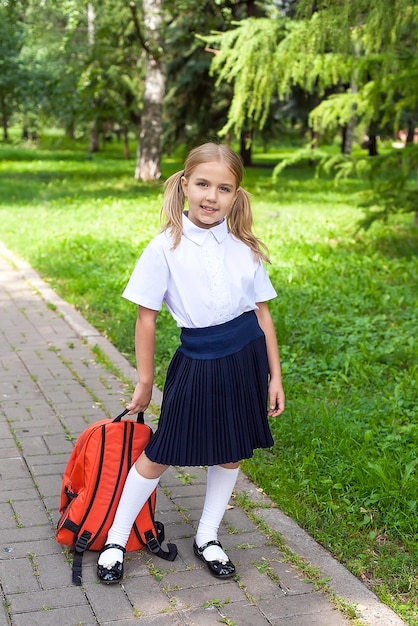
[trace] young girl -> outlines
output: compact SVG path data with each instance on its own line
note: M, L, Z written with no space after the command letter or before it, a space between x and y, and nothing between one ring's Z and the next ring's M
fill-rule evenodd
M223 144L207 143L191 150L183 169L166 180L163 205L166 221L162 232L145 248L122 296L138 305L135 339L138 379L131 403L127 406L130 415L145 411L150 403L153 385L154 355L156 318L163 302L181 329L181 343L168 368L158 427L151 441L128 474L118 509L105 546L98 557L97 577L104 583L114 583L122 580L125 546L134 521L168 466L208 466L205 502L193 546L194 552L214 576L224 578L232 577L236 571L217 538L219 527L236 482L241 459L251 457L254 449L273 446L267 418L279 416L285 409L278 348L273 322L265 301L277 296L262 263L268 261L263 245L252 233L252 214L248 194L240 186L244 172L240 157ZM188 211L183 211L187 199Z

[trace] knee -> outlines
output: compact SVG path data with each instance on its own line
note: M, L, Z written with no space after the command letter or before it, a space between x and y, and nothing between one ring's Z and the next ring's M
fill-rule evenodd
M146 455L144 451L137 460L135 464L135 467L138 473L145 478L150 479L155 479L160 477L164 473L168 466L151 461Z
M230 463L219 465L222 467L226 469L238 469L240 465L240 462L235 462L237 463Z

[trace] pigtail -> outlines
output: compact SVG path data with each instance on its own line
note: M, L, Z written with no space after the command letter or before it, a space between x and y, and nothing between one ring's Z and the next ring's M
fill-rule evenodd
M250 200L250 194L242 188L239 188L236 199L227 218L230 232L237 238L250 247L255 256L259 259L269 263L267 246L252 233L253 217Z
M163 231L169 230L174 242L172 248L176 248L180 242L183 228L182 221L182 216L186 199L181 184L181 180L184 175L184 170L174 174L168 178L164 185L164 193L161 214L165 216L165 222L162 228Z

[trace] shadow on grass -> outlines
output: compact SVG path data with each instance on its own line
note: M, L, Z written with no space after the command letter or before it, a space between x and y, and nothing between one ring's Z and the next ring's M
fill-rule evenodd
M363 255L367 257L371 257L379 255L388 259L416 259L418 263L418 227L413 223L411 218L411 224L395 225L389 233L387 228L382 232L375 233L370 235L364 231L356 231L353 241L340 241L333 245L318 243L314 245L315 249L322 255L329 253L331 247L334 254L338 254L346 257L349 263L349 255ZM375 228L381 230L381 225L376 223ZM376 263L376 272L379 273L379 268Z
M134 159L125 159L122 144L116 144L103 149L98 152L93 154L89 152L87 145L74 143L65 148L62 146L62 142L57 142L57 146L50 145L47 147L41 144L26 144L18 143L17 145L9 144L4 144L0 145L0 161L5 160L12 162L55 161L71 161L78 162L99 160L98 161L112 160L131 163L131 167L134 167Z
M397 228L390 234L378 237L373 240L373 247L384 256L388 258L400 258L411 259L416 257L418 261L418 227L412 224L410 228L401 229Z
M33 207L40 201L44 203L56 202L63 198L67 203L69 198L76 198L80 201L92 199L132 199L148 197L158 197L162 192L162 182L142 184L123 174L119 176L110 174L104 181L102 172L70 172L63 170L61 171L30 173L26 172L22 173L0 175L0 205L8 206L21 203L28 204Z

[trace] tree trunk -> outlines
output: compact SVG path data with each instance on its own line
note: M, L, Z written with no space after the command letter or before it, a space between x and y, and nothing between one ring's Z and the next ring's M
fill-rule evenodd
M96 120L94 120L91 125L90 132L90 139L89 152L92 153L97 153L99 150L99 136L98 125Z
M369 156L376 156L378 155L377 144L377 136L374 134L370 134L372 135L369 135L368 147L369 151Z
M415 125L414 121L410 119L407 124L407 129L406 144L415 142L414 141L415 135Z
M252 166L252 150L253 130L246 130L242 130L240 138L240 155L242 159L244 166ZM256 0L247 0L245 4L246 4L246 14L248 18L252 17L256 17L258 12L258 8Z
M91 49L94 45L95 41L95 22L96 16L94 8L92 4L88 2L87 11L87 32L88 44ZM90 131L90 138L89 153L97 153L99 150L99 136L98 123L96 118L91 122Z
M65 135L68 139L73 140L75 139L75 127L73 122L69 123L65 126Z
M356 107L354 104L353 109L353 116L346 125L344 138L342 148L342 153L347 155L351 155L354 141L354 136L356 124L357 122L355 113ZM358 94L358 87L357 83L358 69L355 63L350 83L350 91L354 94ZM354 56L357 61L360 55L360 47L358 41L354 45Z
M143 42L135 10L131 2L131 8L136 26L137 35L147 53L147 61L143 105L135 174L135 179L145 181L158 180L161 176L161 166L162 148L161 143L163 128L162 118L163 114L163 101L165 93L165 70L162 57L161 30L163 23L162 0L143 0L144 23L146 31L146 38Z
M242 159L244 166L252 166L252 136L253 134L251 130L244 130L241 132L240 149L240 155Z
M7 114L3 111L2 116L3 140L5 142L7 142L9 137L8 134L8 118Z
M127 161L128 160L130 159L129 140L129 132L128 127L124 127L123 130L123 137L124 157Z
M159 61L150 56L147 61L147 68L145 80L145 90L143 102L143 109L141 117L141 125L137 155L137 160L135 174L135 179L145 181L158 180L161 176L161 159L162 153L161 144L161 140L163 129L162 119L163 107L163 101L165 90L165 77Z
M95 42L95 23L96 15L95 10L92 4L88 2L87 11L87 34L89 47L93 46Z
M348 124L344 125L343 132L342 153L348 155L352 154L352 149L354 141L354 134L356 123L354 116Z

